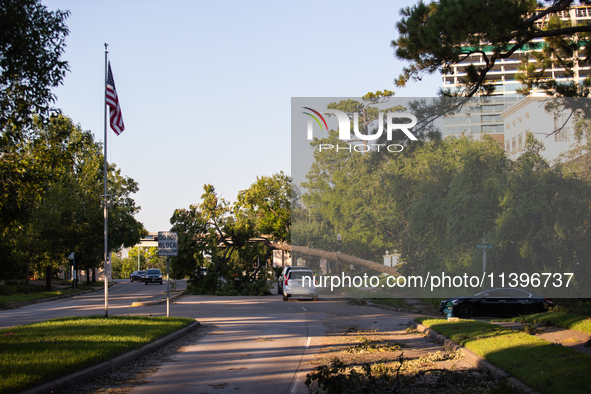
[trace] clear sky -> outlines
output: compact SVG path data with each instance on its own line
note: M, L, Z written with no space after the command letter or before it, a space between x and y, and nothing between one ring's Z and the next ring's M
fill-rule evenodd
M108 129L108 160L137 182L141 190L133 197L142 210L136 217L150 231L168 231L173 210L200 202L204 184L212 184L223 198L234 202L238 192L249 187L260 176L283 172L291 174L290 141L291 97L359 97L370 91L393 89L398 97L426 97L435 95L442 82L438 74L402 89L396 88L393 82L405 64L395 59L390 42L398 36L394 25L400 19L399 10L415 1L188 1L119 0L115 1L41 0L51 10L71 10L67 23L70 30L63 59L69 61L70 69L63 86L55 90L58 107L85 130L91 130L99 141L103 141L104 87L104 43L108 43L109 55L126 128L119 137Z

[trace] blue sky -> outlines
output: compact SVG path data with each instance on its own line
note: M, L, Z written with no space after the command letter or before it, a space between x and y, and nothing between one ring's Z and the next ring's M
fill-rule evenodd
M71 71L60 88L56 88L57 106L84 129L93 131L97 140L103 141L104 87L104 43L108 43L109 54L126 128L120 137L108 130L108 160L140 184L140 190L134 197L142 211L136 216L150 232L168 230L173 211L200 202L204 184L212 184L223 198L234 202L238 192L249 187L260 176L291 172L290 123L292 97L358 97L370 91L393 89L398 97L426 97L435 95L441 83L438 74L402 89L395 88L393 81L405 65L394 58L390 42L398 36L394 25L400 19L399 10L415 1L371 1L364 3L349 1L293 2L245 1L117 1L41 0L51 10L69 10L67 48L63 58L69 62Z

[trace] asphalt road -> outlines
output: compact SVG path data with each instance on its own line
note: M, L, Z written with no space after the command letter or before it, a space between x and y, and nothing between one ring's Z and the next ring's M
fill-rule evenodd
M264 297L240 297L184 296L171 306L175 315L196 317L207 329L206 334L193 344L184 348L145 379L146 383L133 388L130 392L139 394L186 393L281 393L289 394L308 393L305 383L306 374L314 370L313 359L318 357L327 331L331 325L353 327L357 330L377 330L381 331L404 330L408 322L418 315L390 312L374 308L354 306L341 299L313 301L303 300L282 301L282 297L276 295ZM433 345L419 336L414 347L422 352L440 350L439 345Z
M290 300L285 303L279 295L261 297L239 297L185 296L170 304L170 315L196 318L204 327L205 333L195 342L184 348L149 376L146 383L133 388L131 392L143 394L158 393L278 393L295 394L308 392L304 383L306 374L313 370L312 359L317 356L327 329L326 321L354 326L360 329L372 329L389 330L406 325L415 315L395 314L377 309L349 305L343 300L321 300L316 302L305 300ZM91 294L24 307L16 310L0 311L1 326L24 324L59 316L104 314L104 298L102 290ZM109 315L125 314L162 316L166 314L166 304L141 307L130 307L131 303L159 292L165 292L166 287L157 285L146 286L142 284L122 281L109 289Z
M30 305L16 309L0 311L0 328L33 323L58 317L71 316L105 315L105 304L104 289L101 290L73 297ZM133 314L145 314L145 312L131 307L132 303L142 299L146 299L166 291L166 281L163 285L153 284L146 285L141 282L130 282L126 280L121 280L109 288L108 315ZM164 305L163 314L166 315L166 305Z

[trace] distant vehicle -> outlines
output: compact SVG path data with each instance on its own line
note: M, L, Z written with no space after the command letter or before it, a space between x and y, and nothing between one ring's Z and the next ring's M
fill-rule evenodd
M132 282L137 281L141 281L141 277L144 273L145 275L145 271L134 271L130 276L130 281Z
M493 288L479 293L474 296L468 297L456 297L443 300L440 304L440 312L445 314L445 309L449 302L453 308L453 315L462 318L469 318L475 316L495 316L512 317L522 315L532 314L546 311L554 305L552 300L539 295L524 289L516 288Z
M296 297L312 298L314 301L318 301L318 290L315 284L315 280L314 275L311 269L306 267L306 269L290 269L285 278L283 285L283 301L288 301L289 298Z
M278 294L283 294L283 286L286 277L291 270L310 270L310 268L309 267L301 266L289 266L284 268L282 272L282 273L278 279Z
M139 280L140 282L144 282L146 278L146 271L139 271Z
M159 283L161 286L163 282L161 270L156 268L157 269L148 269L144 280L146 286L149 283Z

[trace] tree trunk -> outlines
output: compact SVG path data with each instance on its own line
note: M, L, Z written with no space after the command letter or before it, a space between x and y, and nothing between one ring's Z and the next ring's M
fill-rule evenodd
M29 279L30 267L30 259L27 259L25 278L25 294L29 294L29 283L30 277Z
M46 282L45 291L52 291L51 278L52 271L52 267L51 266L47 266L46 269Z
M94 266L92 269L92 282L95 283L96 283L96 269Z
M365 267L379 272L383 272L391 275L400 276L396 268L390 267L371 261L362 259L342 253L331 252L298 246L268 242L267 246L275 249L289 251L293 253L298 253L303 255L319 257L332 261L338 261L352 264Z

